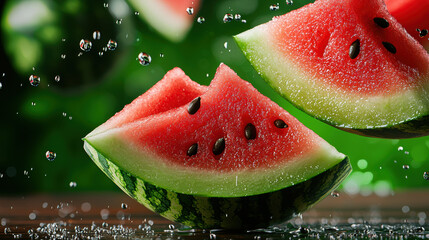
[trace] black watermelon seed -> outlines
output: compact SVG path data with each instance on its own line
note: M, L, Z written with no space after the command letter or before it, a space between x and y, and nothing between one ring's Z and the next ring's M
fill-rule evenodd
M198 150L198 145L199 144L195 143L194 144L190 146L187 152L187 155L190 156L196 155Z
M251 140L251 139L255 139L256 137L256 129L254 125L250 123L248 123L245 128L245 135L246 139Z
M419 32L419 37L423 38L424 37L428 34L428 30L426 29L424 29Z
M193 115L194 114L198 111L200 107L200 103L201 99L202 98L198 97L194 99L193 99L188 106L188 110L187 108L189 114Z
M278 119L274 121L274 125L278 128L287 128L288 126L283 120L279 119Z
M213 147L213 154L218 155L222 153L224 151L225 147L225 141L223 137L221 138L219 138L215 143Z
M376 24L380 27L382 28L386 28L389 27L389 23L386 19L377 17L373 19Z
M382 42L383 46L390 52L394 54L397 52L397 51L394 45L388 42Z
M349 55L351 59L353 59L357 57L360 51L360 40L358 39L354 41L350 46L349 51Z

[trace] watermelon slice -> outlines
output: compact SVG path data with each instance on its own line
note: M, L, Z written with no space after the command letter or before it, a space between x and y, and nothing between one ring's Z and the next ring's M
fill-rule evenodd
M192 26L194 19L194 17L198 11L200 4L200 0L155 0L157 1L149 0L128 0L131 6L139 12L139 16L155 29L158 32L166 38L174 42L180 42L186 35ZM188 14L192 12L192 14Z
M119 187L136 200L167 218L193 227L204 228L255 228L283 222L314 204L339 185L351 170L349 160L342 154L280 107L261 94L248 83L239 78L231 69L222 64L218 69L215 77L208 88L193 82L178 68L172 70L152 88L84 138L84 148L93 160Z
M298 107L314 117L341 129L363 135L390 138L403 138L427 135L429 131L429 55L419 43L408 34L388 12L382 0L365 1L359 0L318 0L314 4L310 4L235 36L236 41L254 67L273 88Z
M388 10L391 14L407 31L407 32L423 45L425 49L429 51L429 33L427 32L429 29L429 0L385 0L386 5ZM416 30L419 28L420 32Z

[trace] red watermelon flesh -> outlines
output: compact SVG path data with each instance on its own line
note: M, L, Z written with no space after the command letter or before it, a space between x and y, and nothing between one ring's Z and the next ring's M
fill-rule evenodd
M408 32L412 36L417 40L429 51L429 33L421 37L417 29L424 30L424 29L429 30L429 0L385 0L386 5L388 10L396 19Z
M183 105L187 103L196 97L199 96L207 90L207 87L200 85L193 81L179 68L175 68L166 73L166 74L162 80L161 80L145 93L137 98L105 123L90 133L93 134L97 134L106 130L119 127L123 125L146 117L152 115L158 114Z
M239 78L227 65L220 65L212 82L205 92L200 94L200 108L191 115L188 109L191 100L180 106L166 102L170 109L138 119L125 116L127 124L114 128L109 122L120 119L121 112L99 128L107 129L103 132L97 131L88 135L85 139L91 146L122 168L155 185L175 192L211 196L232 197L259 194L281 189L306 180L328 169L345 158L343 154L339 153L325 141L276 104L261 94L248 83ZM245 133L247 124L252 124L256 130L255 138L248 139ZM215 154L215 142L222 138L224 139L224 149ZM199 145L195 154L188 155L188 151L193 144ZM156 97L161 101L174 101L174 99ZM143 94L140 98L151 98L155 96ZM169 89L173 92L166 95L173 95L178 89Z
M291 12L275 18L271 21L237 35L235 39L251 63L270 85L295 105L315 117L337 127L348 129L374 129L397 128L390 137L408 137L401 133L420 126L420 123L398 127L403 123L426 116L429 112L429 98L426 94L429 88L429 55L417 41L409 35L401 25L389 14L383 1L379 0L364 1L360 0L320 0ZM355 41L359 41L359 51L354 51L355 57L349 53ZM388 22L388 27L383 27L375 21L376 17ZM422 135L427 134L427 126L423 126L423 131L409 136Z

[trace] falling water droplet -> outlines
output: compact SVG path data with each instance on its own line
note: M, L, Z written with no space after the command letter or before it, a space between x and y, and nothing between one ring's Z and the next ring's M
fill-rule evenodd
M133 13L137 16L141 14L137 11L136 11Z
M62 114L63 117L66 117L67 115L66 111L65 113L64 111Z
M423 178L426 180L429 180L429 172L424 172L423 174Z
M125 203L122 203L121 206L122 209L127 209L128 207L129 206Z
M35 102L31 102L31 105L34 106L37 104Z
M170 225L168 226L169 230L174 230L175 228L176 227L172 224L168 224Z
M205 22L205 18L201 16L197 18L197 22L200 24L204 23Z
M61 54L61 58L64 59L66 58L66 54Z
M107 49L111 51L115 50L117 47L117 42L113 40L110 39L107 44Z
M336 198L337 197L341 196L340 195L338 192L334 191L332 193L331 191L331 196Z
M58 75L56 75L54 79L55 79L56 82L59 82L60 80L60 76Z
M224 44L224 48L227 49L228 47L228 42L225 42Z
M273 5L270 5L270 9L271 11L275 11L279 9L279 5L275 4L271 4Z
M188 7L186 10L186 11L189 15L193 15L194 11L193 7Z
M39 77L35 75L31 75L29 78L29 81L31 85L32 86L36 87L37 86L40 84L40 77Z
M108 3L104 3L104 8L108 8L109 6L109 4Z
M56 153L51 151L47 151L45 155L46 155L47 160L52 161L54 161L56 157Z
M72 182L69 183L70 188L75 188L77 185L77 183L72 181Z
M163 58L164 56L164 54L162 53L160 53L160 57Z
M93 39L95 40L99 40L101 37L101 32L99 31L94 31L93 34Z
M398 151L403 151L403 147L401 146L399 146L398 149Z
M144 52L140 52L138 56L138 59L139 63L143 66L148 66L151 62L151 56L148 54Z
M234 20L239 21L241 20L241 15L239 14L235 14L234 16Z
M92 43L89 40L81 39L79 45L81 50L86 52L90 51L92 47Z
M101 51L97 54L100 56L103 56L104 54L105 53Z
M410 168L409 165L403 165L403 167L402 165L403 169L408 170Z
M286 0L286 4L288 5L292 5L293 4L293 0Z
M2 89L2 83L0 81L0 89Z
M225 14L223 18L223 22L226 23L231 22L233 19L233 15L229 13L228 13L226 14Z
M122 19L117 19L116 22L116 24L120 25L121 23L122 25Z

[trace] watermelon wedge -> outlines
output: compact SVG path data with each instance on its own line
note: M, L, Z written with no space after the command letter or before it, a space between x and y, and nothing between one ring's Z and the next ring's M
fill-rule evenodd
M428 52L429 50L429 32L428 34L429 26L429 0L385 0L386 5L388 10L393 17L407 30L407 32L423 45ZM416 30L419 28L420 32Z
M178 67L172 70L152 88L84 138L84 148L101 170L129 195L147 207L169 219L192 227L203 228L222 228L237 229L262 227L286 221L294 215L305 210L317 202L338 186L351 170L348 158L306 127L284 110L237 76L229 67L221 64L209 88L191 81Z
M158 32L166 38L174 42L179 42L184 39L187 33L193 25L194 17L199 10L200 0L155 0L157 1L149 0L127 0L135 10L139 12L139 17L143 19Z
M359 0L318 0L299 9L275 18L271 21L234 36L236 41L253 66L272 87L296 106L311 115L338 128L363 135L388 138L405 138L429 135L429 55L419 43L408 34L388 12L382 0L365 1Z

